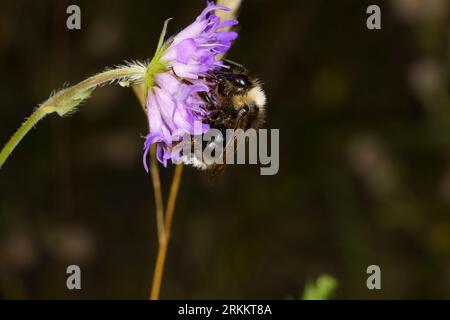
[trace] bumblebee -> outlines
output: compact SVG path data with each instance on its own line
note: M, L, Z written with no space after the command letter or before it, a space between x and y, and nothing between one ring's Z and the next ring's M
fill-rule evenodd
M235 62L228 60L223 60L223 66L218 70L211 71L204 79L209 85L211 89L209 93L199 93L200 98L204 100L210 113L208 117L205 121L212 128L220 130L222 137L218 137L206 145L203 145L204 148L212 143L223 143L223 156L225 160L226 141L223 139L226 135L226 129L239 129L246 130L252 128L257 129L261 127L265 120L266 114L266 97L259 80L250 76L247 69L243 66ZM192 165L200 169L212 169L214 176L223 171L226 165L222 164L208 164L194 155L183 158L183 163ZM235 143L235 152L237 147Z
M206 122L212 127L220 130L233 129L241 129L246 130L250 128L258 128L263 124L266 114L265 109L266 97L259 80L250 77L246 68L241 65L229 60L224 60L224 65L220 70L211 72L210 77L206 80L213 83L212 90L212 95L217 101L206 100L212 111L210 116Z

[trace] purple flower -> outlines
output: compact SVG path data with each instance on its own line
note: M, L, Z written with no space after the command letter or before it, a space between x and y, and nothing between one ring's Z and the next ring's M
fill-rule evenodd
M159 65L158 72L150 73L151 83L148 88L147 103L147 109L150 132L147 136L144 145L144 168L148 171L146 158L151 145L157 142L157 160L167 167L167 160L172 158L172 148L176 142L180 141L185 134L196 135L205 133L210 127L204 122L208 114L205 101L199 97L199 93L210 95L209 88L204 78L208 72L219 68L223 65L216 57L230 49L232 41L237 38L237 33L222 29L238 24L237 20L220 21L219 17L215 14L215 10L230 10L225 7L215 5L213 1L207 1L207 6L194 22L168 41L156 55ZM196 122L201 122L200 131L193 129Z

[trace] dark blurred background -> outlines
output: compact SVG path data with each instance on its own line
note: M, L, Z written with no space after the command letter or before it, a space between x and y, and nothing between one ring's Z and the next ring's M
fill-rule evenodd
M280 172L274 176L260 176L258 166L230 166L213 187L208 182L209 174L186 168L174 219L173 233L161 295L163 299L228 298L299 298L306 283L327 272L340 282L334 298L450 298L450 199L449 4L447 0L334 1L302 0L271 1L244 0L239 17L241 22L240 35L228 57L245 65L265 82L269 114L266 128L280 128ZM148 125L132 91L117 86L100 88L74 115L63 118L53 115L41 122L24 140L0 172L0 298L147 298L157 249L154 203L151 182L142 165L142 143ZM144 60L152 56L164 19L174 16L168 32L175 33L192 21L202 9L205 1L17 1L0 1L0 144L5 143L27 115L54 90L129 59ZM66 9L72 3L82 7L82 30L70 32L66 27ZM69 291L66 287L66 266L76 264L82 268L82 291ZM382 290L369 291L366 287L366 268L373 263L382 267ZM382 29L371 31L366 28L366 7L377 3L382 9ZM162 181L166 196L174 168L162 169Z

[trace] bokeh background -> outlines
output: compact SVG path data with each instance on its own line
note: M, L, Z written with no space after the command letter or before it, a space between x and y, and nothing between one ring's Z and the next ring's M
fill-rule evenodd
M274 176L259 176L259 166L231 166L212 187L208 182L209 174L186 168L177 205L161 298L169 299L263 298L298 299L307 283L326 273L335 277L340 284L333 297L343 299L450 298L450 195L449 4L447 0L334 1L326 0L242 1L240 36L228 57L245 65L264 81L268 97L269 116L266 128L280 128L280 172ZM151 182L142 165L142 143L148 124L131 90L118 87L102 87L71 117L50 116L27 136L0 172L0 298L132 298L145 299L148 295L157 245L154 204ZM45 100L52 91L128 59L148 59L154 51L164 18L174 17L168 31L173 34L191 22L202 9L204 1L24 1L0 1L0 140L2 145L37 104ZM82 269L82 291L69 291L66 287L66 266L77 263ZM66 27L66 7L77 3L82 9L82 30L69 32ZM382 290L369 291L366 287L366 268L373 263L382 267ZM382 9L382 30L371 31L366 28L366 7L377 3ZM162 170L163 188L166 195L174 168Z

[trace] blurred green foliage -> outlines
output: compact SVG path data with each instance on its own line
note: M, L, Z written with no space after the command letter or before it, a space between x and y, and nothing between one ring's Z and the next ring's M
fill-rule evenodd
M302 297L303 300L326 300L331 299L338 285L337 280L333 277L329 275L322 275L317 278L316 282L312 283L313 282L307 282Z

